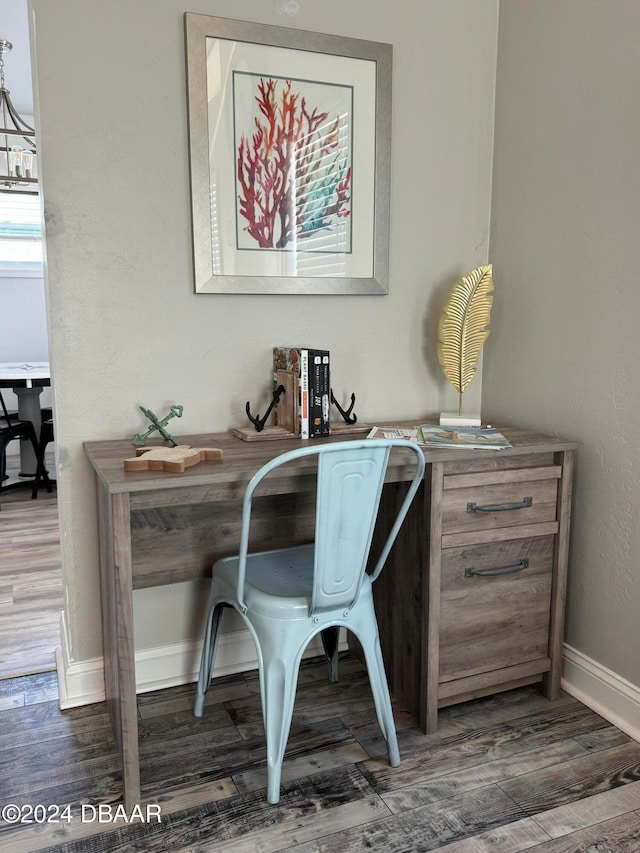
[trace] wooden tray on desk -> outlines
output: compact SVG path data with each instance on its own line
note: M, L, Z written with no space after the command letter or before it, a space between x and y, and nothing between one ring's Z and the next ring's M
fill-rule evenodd
M251 427L241 428L234 428L232 431L233 435L244 441L253 442L297 438L301 437L281 426L273 426L271 427L265 427L260 433ZM349 424L343 423L330 426L330 435L334 436L338 435L357 434L368 433L371 429L371 425L358 423L354 424Z
M370 424L357 422L353 424L342 423L330 424L330 435L339 435L369 433L372 427Z
M265 427L262 431L258 432L253 427L235 428L232 431L233 435L244 441L250 442L297 438L296 434L281 426L273 426L271 427Z

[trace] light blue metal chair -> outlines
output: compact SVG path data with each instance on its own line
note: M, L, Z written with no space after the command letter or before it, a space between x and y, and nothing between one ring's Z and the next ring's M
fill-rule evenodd
M222 607L231 606L240 613L256 643L264 724L267 745L268 801L273 804L279 801L282 763L290 728L300 661L309 641L321 631L330 667L330 680L337 681L338 631L344 626L358 638L363 650L379 724L386 741L390 765L398 766L400 758L373 603L372 585L381 571L421 481L425 463L421 448L406 441L371 439L308 446L282 454L263 466L249 482L244 497L239 555L217 561L213 567L211 594L194 713L201 717L213 669ZM260 553L248 553L252 499L257 487L270 472L286 463L313 471L317 460L317 487L315 543ZM403 463L416 466L414 475L403 503L375 567L369 574L365 571L391 449L395 447L414 455Z

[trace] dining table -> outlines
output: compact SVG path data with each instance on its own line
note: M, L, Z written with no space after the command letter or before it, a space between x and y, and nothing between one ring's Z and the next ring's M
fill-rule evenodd
M43 387L50 386L51 382L49 362L0 362L0 388L11 388L18 400L18 417L23 420L28 420L32 422L37 436L39 437L42 420L40 401L40 397ZM20 477L35 477L37 468L37 459L30 442L20 441Z

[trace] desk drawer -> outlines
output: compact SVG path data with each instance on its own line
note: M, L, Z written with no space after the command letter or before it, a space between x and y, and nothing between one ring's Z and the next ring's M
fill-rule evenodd
M481 474L445 476L442 503L442 535L446 534L536 524L556 520L557 484L560 473L559 466L549 466L544 468L485 473Z
M548 535L472 546L444 549L442 555L440 628L440 683L544 658L548 656L548 648L554 536ZM513 567L523 567L518 571L507 573ZM475 572L498 572L484 575Z

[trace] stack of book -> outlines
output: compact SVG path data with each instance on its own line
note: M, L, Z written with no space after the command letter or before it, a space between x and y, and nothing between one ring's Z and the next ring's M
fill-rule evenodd
M494 428L488 427L457 427L442 425L424 424L419 427L422 440L420 443L428 447L449 447L473 449L491 449L498 450L511 447L510 443L501 432Z
M510 443L503 434L493 427L467 427L463 428L431 424L424 424L419 426L408 427L400 426L387 426L373 427L366 438L405 439L426 447L436 447L478 449L490 449L499 450L511 447Z
M315 348L278 346L273 349L274 388L280 385L294 389L294 401L289 400L283 407L279 402L276 414L277 423L304 439L328 436L330 431L330 355L328 350Z

